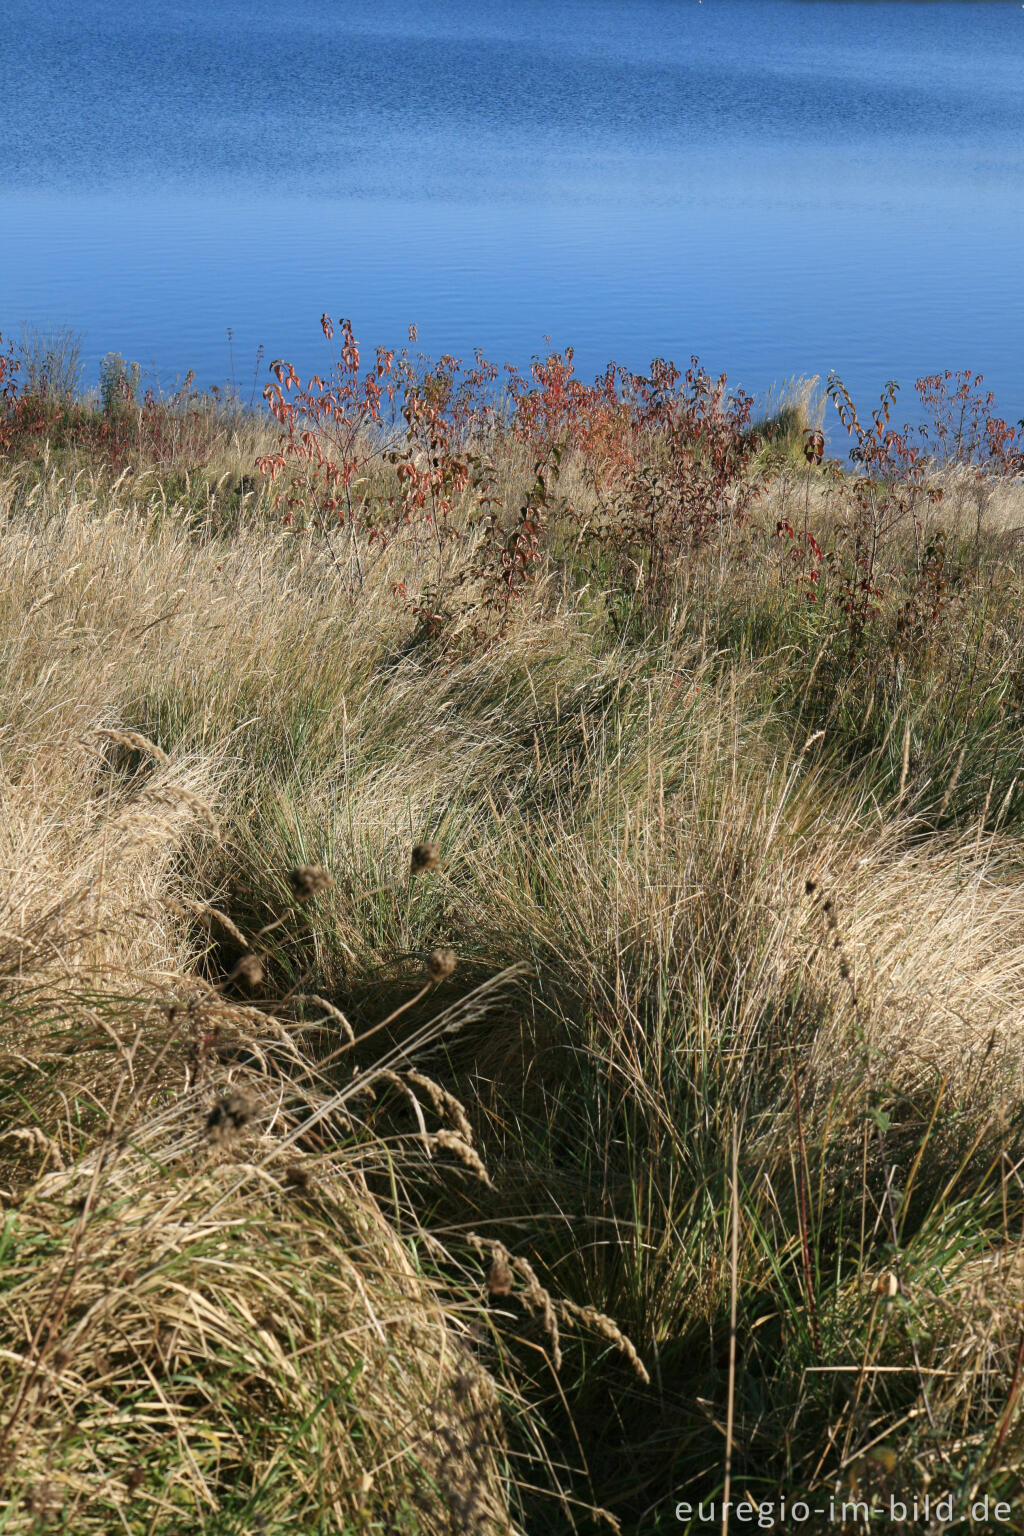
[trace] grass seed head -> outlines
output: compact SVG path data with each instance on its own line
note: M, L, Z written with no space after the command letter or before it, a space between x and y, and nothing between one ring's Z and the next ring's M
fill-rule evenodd
M438 948L431 952L427 961L427 974L430 981L435 983L443 981L452 976L456 968L457 962L455 952L449 948Z
M486 1278L486 1284L489 1295L497 1297L503 1297L511 1294L514 1286L514 1277L505 1256L497 1251L494 1256Z
M463 1165L469 1169L488 1187L493 1187L485 1165L477 1152L453 1131L441 1130L430 1136L430 1144L451 1152Z
M255 1114L256 1106L251 1096L242 1090L233 1089L217 1101L209 1112L206 1119L206 1130L211 1141L221 1141L229 1139L250 1124Z
M311 1192L313 1185L312 1178L307 1168L299 1163L288 1165L283 1174L283 1182L286 1190L294 1194L307 1195Z
M563 1317L586 1325L613 1344L629 1363L636 1375L644 1385L650 1385L650 1377L632 1342L611 1318L592 1307L582 1307L563 1299L558 1305Z
M169 760L164 750L141 733L130 730L101 729L94 733L98 738L109 742L113 745L151 757L161 764L167 764Z
M228 980L237 982L248 988L253 989L261 985L264 979L264 968L260 957L253 954L246 954L240 958L230 973Z
M301 903L307 902L333 885L333 878L325 869L315 866L300 865L289 870L287 878L296 900Z
M438 871L441 866L438 846L434 843L426 842L415 845L412 850L411 859L411 870L413 874Z

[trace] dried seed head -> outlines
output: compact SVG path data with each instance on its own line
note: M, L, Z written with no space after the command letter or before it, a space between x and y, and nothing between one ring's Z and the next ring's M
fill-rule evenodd
M456 1131L465 1142L472 1146L474 1141L472 1126L460 1101L434 1080L414 1070L407 1070L405 1074L406 1081L414 1087L421 1089L429 1099L434 1109L442 1119L450 1117Z
M212 1141L220 1141L229 1138L246 1127L254 1117L256 1107L252 1097L240 1089L233 1089L216 1102L208 1114L206 1121L207 1134Z
M304 903L331 887L334 883L333 878L329 873L320 867L301 865L293 868L288 872L287 879L297 901Z
M304 1195L310 1193L312 1187L312 1179L308 1169L301 1164L296 1163L288 1166L283 1172L283 1182L286 1189L291 1192Z
M229 981L235 981L245 986L253 989L259 986L264 980L264 968L260 957L250 953L242 956L235 965L228 978Z
M249 941L229 916L209 904L188 900L187 905L180 902L174 902L173 908L168 900L161 903L169 910L177 909L180 915L186 915L190 912L209 926L215 919L241 947L246 948Z
M98 738L109 741L113 745L150 756L162 764L167 764L169 760L164 750L137 731L104 729L94 732Z
M490 1295L501 1297L511 1294L514 1284L514 1277L506 1259L500 1252L495 1252L486 1280L487 1289Z
M578 1321L590 1327L613 1344L629 1362L635 1373L645 1385L650 1385L650 1377L632 1342L611 1318L591 1307L581 1307L571 1302L562 1300L558 1305L563 1317Z
M344 1036L349 1044L355 1044L355 1034L351 1024L343 1013L332 1003L318 994L295 994L292 1000L298 1003L314 1003L324 1011L328 1019L335 1021L340 1025Z
M506 1294L512 1289L512 1277L517 1276L521 1283L517 1296L528 1312L541 1314L551 1347L553 1365L556 1371L560 1371L562 1363L557 1317L550 1293L541 1285L532 1267L525 1258L512 1256L500 1241L481 1239L477 1233L467 1233L466 1240L475 1251L490 1254L491 1268L486 1283L491 1294ZM495 1290L494 1283L505 1287L507 1275L507 1289Z
M427 961L427 974L430 981L436 983L447 979L453 974L456 968L456 954L451 948L440 948L431 952Z
M204 820L215 839L220 841L220 828L211 806L197 794L182 784L168 784L149 789L149 799L157 803L173 807L184 805L194 811Z
M452 1131L442 1130L433 1134L429 1139L429 1144L451 1152L464 1166L468 1168L487 1186L491 1188L491 1182L485 1166L478 1153L459 1136Z
M440 870L440 859L438 846L433 843L425 842L414 846L411 855L411 870L413 874Z

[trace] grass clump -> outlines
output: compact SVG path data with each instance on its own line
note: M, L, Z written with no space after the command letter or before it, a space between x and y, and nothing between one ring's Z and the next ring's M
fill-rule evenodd
M372 1529L382 1518L392 1530L446 1529L449 1499L464 1499L479 1530L510 1530L500 1462L503 1457L497 1396L458 1325L353 1176L346 1179L336 1158L274 1171L262 1168L258 1146L231 1146L208 1130L211 1153L183 1159L180 1141L194 1139L196 1116L182 1105L178 1116L164 1115L159 1128L170 1144L160 1146L152 1123L89 1197L95 1169L86 1164L31 1189L5 1227L4 1315L38 1322L32 1337L6 1337L5 1404L14 1421L6 1445L14 1457L4 1494L28 1516L48 1490L60 1524L74 1530L148 1529L224 1531ZM247 1128L234 1113L221 1120L241 1140ZM443 1426L451 1437L447 1455L436 1437Z
M259 419L197 466L204 503L157 463L68 465L9 439L0 487L4 906L0 907L0 1369L7 1530L531 1532L676 1530L679 1501L914 1497L1021 1498L1020 1193L1024 915L1020 829L1021 488L1011 443L991 424L918 458L910 437L848 416L856 461L824 460L811 416L748 437L750 412L698 369L580 386L563 354L486 413L469 411L452 361L397 380L392 422L362 375L295 439ZM282 401L304 389L279 365Z

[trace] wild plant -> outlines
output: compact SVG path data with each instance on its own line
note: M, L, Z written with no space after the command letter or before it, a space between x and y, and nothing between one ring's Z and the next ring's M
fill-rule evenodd
M334 351L335 323L326 313L320 323L331 353L331 372L326 378L316 374L304 385L290 364L277 359L269 365L275 381L267 384L263 394L271 415L282 429L277 449L258 458L256 468L274 483L283 477L275 499L287 526L301 525L308 520L323 528L340 523L354 530L366 520L370 504L363 492L365 468L393 444L395 398L403 380L403 369L394 352L378 347L374 365L362 373L359 347L348 319L339 320L341 347Z
M386 529L363 569L311 519L301 532L255 516L201 537L166 476L120 482L55 461L31 475L7 458L0 476L0 614L7 680L2 809L7 860L0 906L0 1428L15 1417L0 1465L9 1529L212 1531L360 1530L564 1533L597 1521L570 1498L610 1504L629 1536L676 1527L674 1501L731 1484L735 1496L844 1489L1024 1488L1020 1297L1024 953L1018 810L1024 665L1018 483L995 484L993 531L975 568L928 472L910 516L879 542L876 610L850 666L842 580L854 538L844 470L817 445L741 523L730 514L666 563L667 623L614 626L604 604L618 571L604 541L586 529L618 473L604 437L592 473L578 446L535 456L498 411L466 453L471 475L436 538L428 486L405 526L395 463L367 461L361 527ZM655 389L617 376L624 459L665 452ZM566 1502L518 1508L513 1481L549 1482L519 1458L520 1435L561 1463ZM409 594L428 592L446 647L422 644Z
M0 451L6 450L13 440L15 435L13 421L18 392L18 382L17 377L20 367L20 360L15 354L13 342L9 342L5 353L2 349L4 339L0 333Z
M29 394L46 396L51 395L68 399L73 398L80 390L82 369L81 358L82 341L79 334L67 327L44 331L35 326L24 326L20 349L24 370L23 389Z
M112 418L135 407L138 402L138 392L141 380L141 368L138 362L126 362L119 353L112 352L106 354L100 361L100 404L104 416Z
M471 631L478 645L485 647L506 634L515 609L522 601L538 567L546 521L557 515L558 505L555 491L564 451L561 445L553 445L543 460L535 466L534 478L518 510L511 519L506 519L493 497L479 523L479 537L472 562L464 575L478 587L473 607L475 617Z
M1022 459L1018 430L993 413L994 395L991 391L982 393L983 375L968 370L948 371L917 379L915 388L929 419L917 429L932 459L940 466L973 465L997 474L1008 474L1021 467Z
M64 387L76 362L70 342L52 364L33 350L27 388L15 389L15 376L20 364L9 347L0 376L0 435L11 451L28 460L54 450L85 459L92 470L101 464L116 474L129 467L180 474L209 464L215 445L223 442L235 417L230 407L211 393L204 395L195 390L195 374L188 372L176 390L163 397L150 386L140 398L141 370L138 363L127 363L118 354L110 353L102 360L100 402L74 394Z
M612 361L591 386L575 376L574 350L570 346L562 352L550 352L544 357L535 357L530 368L530 383L513 365L505 364L512 435L537 459L557 444L579 456L591 481L599 486L624 462L633 462L632 448L642 421L635 403L627 398L631 377Z
M618 466L601 498L603 539L626 569L632 569L648 603L663 606L678 562L686 555L698 556L713 534L727 525L742 527L765 485L767 470L753 472L760 445L748 432L753 399L741 392L728 393L726 375L713 379L695 356L683 377L668 365L655 364L649 379L630 378L635 434L643 449Z
M0 1496L11 1531L33 1532L52 1520L80 1532L106 1532L121 1516L151 1530L209 1529L397 1530L480 1536L520 1536L518 1485L525 1456L561 1508L559 1483L535 1428L516 1425L513 1347L518 1305L540 1312L540 1348L555 1373L561 1368L559 1327L613 1342L643 1379L644 1364L616 1323L593 1308L561 1306L524 1258L512 1257L518 1297L497 1316L475 1263L476 1237L434 1231L417 1211L416 1181L493 1188L461 1100L419 1067L424 1053L486 1018L523 967L453 990L458 956L443 943L417 959L415 993L369 1026L355 1030L340 1007L317 993L279 986L278 962L292 935L337 884L320 864L296 864L266 880L270 919L250 933L219 907L172 888L135 898L120 927L196 926L203 965L146 979L107 968L104 989L90 984L99 912L84 913L97 885L83 860L87 888L56 904L23 876L16 922L7 908L0 952L4 1008L0 1026L0 1202ZM219 824L165 749L136 730L106 726L75 745L119 786L97 797L103 843L123 881L127 862L187 838L193 822L219 840ZM436 843L413 847L409 875L436 879L443 869ZM28 1037L48 1080L25 1098ZM443 999L429 1017L410 1013L427 999Z
M891 424L891 413L899 387L895 381L888 381L869 423L862 422L848 389L834 372L828 379L828 396L853 443L849 452L856 472L842 479L842 495L847 513L842 526L843 538L833 557L837 601L844 616L848 657L853 659L871 638L885 593L880 585L879 561L882 550L911 524L917 528L916 514L925 492L926 463L922 449L912 445L909 427L898 432ZM941 496L941 491L933 489L930 495Z
M461 533L450 525L457 504L470 486L473 470L472 444L486 432L492 409L486 401L486 390L498 372L478 354L476 367L463 376L460 360L445 354L432 367L422 357L418 369L406 368L403 388L402 415L407 427L403 443L387 456L395 466L400 491L395 501L399 522L407 527L422 522L435 536L440 553L448 541Z

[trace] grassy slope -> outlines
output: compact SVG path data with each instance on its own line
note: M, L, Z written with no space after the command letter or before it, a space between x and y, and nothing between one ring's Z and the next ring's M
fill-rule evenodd
M842 1488L899 1497L925 1487L1016 1495L1020 1489L1019 1310L1024 887L1020 886L1021 624L1020 489L952 478L921 539L945 531L947 588L937 619L908 629L899 531L883 560L886 595L869 643L852 652L839 604L810 606L774 533L778 517L805 517L841 549L844 506L815 473L789 466L745 527L715 534L652 608L597 551L552 527L538 581L491 649L429 640L393 596L394 583L449 577L451 555L400 537L385 552L285 530L237 486L253 444L223 441L208 472L108 476L68 461L8 467L0 489L5 994L0 1005L0 1370L7 1508L0 1530L285 1531L591 1529L595 1501L635 1533L681 1528L673 1504L720 1490L731 1411L733 1495ZM346 1090L422 1029L421 1082L398 1073L358 1100ZM207 1116L233 1084L247 1093L246 1125L226 1136ZM294 865L326 866L334 886L297 903L283 875ZM424 957L439 944L458 954L456 976L424 990ZM256 984L227 981L248 940L263 959ZM441 869L411 877L410 848L436 842ZM430 1035L432 1021L469 997L460 1032ZM560 488L580 507L589 493L570 465ZM501 489L513 507L524 466L506 464ZM352 1051L334 1009L360 1034L388 1023Z

